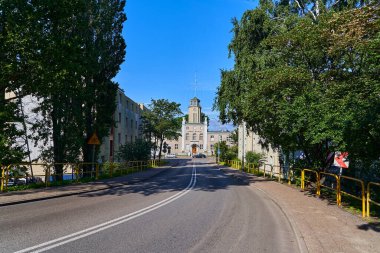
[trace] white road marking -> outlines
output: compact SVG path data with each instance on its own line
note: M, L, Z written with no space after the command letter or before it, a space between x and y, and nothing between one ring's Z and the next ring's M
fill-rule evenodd
M191 180L186 188L174 195L168 198L147 207L126 215L109 221L74 233L52 240L31 247L15 252L16 253L20 253L33 252L37 253L46 251L68 243L88 236L99 232L112 227L126 222L153 211L170 203L183 196L193 189L196 183L196 168L194 163L193 168Z

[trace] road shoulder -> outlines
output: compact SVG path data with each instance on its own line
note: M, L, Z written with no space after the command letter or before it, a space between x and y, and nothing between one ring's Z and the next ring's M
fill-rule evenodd
M245 181L255 190L260 190L267 194L284 212L288 216L289 220L295 228L295 232L299 231L299 235L305 243L308 252L314 253L325 252L343 252L347 253L362 252L379 252L380 247L379 232L368 229L362 229L367 227L368 223L364 220L341 209L335 205L328 204L328 203L299 190L277 182L267 180L229 168L221 166L221 170L230 175ZM302 241L300 245L302 247Z

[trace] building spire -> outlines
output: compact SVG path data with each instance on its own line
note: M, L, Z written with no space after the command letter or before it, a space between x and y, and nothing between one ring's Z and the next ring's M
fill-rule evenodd
M194 91L194 95L196 98L197 94L197 88L198 84L197 77L197 72L195 72L195 78Z

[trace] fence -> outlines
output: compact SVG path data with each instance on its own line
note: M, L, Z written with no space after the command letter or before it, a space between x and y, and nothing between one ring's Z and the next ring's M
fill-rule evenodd
M237 161L225 161L226 165L236 169L243 170L249 173L271 179L277 179L279 183L283 180L287 181L289 185L294 184L300 185L302 190L306 190L310 188L315 189L316 195L319 196L326 194L326 191L333 192L336 196L336 202L338 206L342 206L342 196L348 196L361 202L361 209L362 217L370 217L370 210L371 204L380 207L380 202L375 200L374 196L380 197L380 183L369 182L366 188L364 181L356 178L345 176L339 176L335 174L324 172L320 172L309 169L305 169L291 168L287 170L281 169L280 166L276 166L277 170L274 170L275 167L269 164L264 164L255 167L252 163L245 164L245 168L241 168L241 162ZM308 182L310 187L305 187ZM344 183L348 181L348 185ZM322 189L327 189L323 192Z
M0 192L8 191L8 187L11 186L21 184L34 184L47 187L53 185L61 185L73 182L97 180L100 178L105 178L125 175L141 171L145 169L159 166L163 163L156 160L152 160L148 161L130 161L122 163L103 163L105 164L94 163L25 163L10 164L9 166L0 165L1 172L0 183ZM33 174L33 177L23 171L28 167L38 170L39 172Z

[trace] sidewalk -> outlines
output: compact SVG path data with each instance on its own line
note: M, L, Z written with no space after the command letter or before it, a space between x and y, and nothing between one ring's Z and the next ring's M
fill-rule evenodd
M347 253L366 252L371 253L380 252L380 231L379 224L371 224L359 217L349 213L343 210L336 205L332 205L316 197L311 196L299 190L277 182L271 181L220 165L221 170L227 174L249 183L253 190L258 190L262 191L270 198L275 201L288 217L297 234L301 237L301 247L307 252L313 253L338 252Z
M107 179L86 183L75 184L71 185L54 187L43 188L9 192L4 193L0 193L0 206L10 205L34 201L54 198L73 195L89 192L98 191L111 188L119 187L124 185L146 180L162 172L171 167L172 166L164 166L162 167L149 169L139 172L134 173L124 176Z

